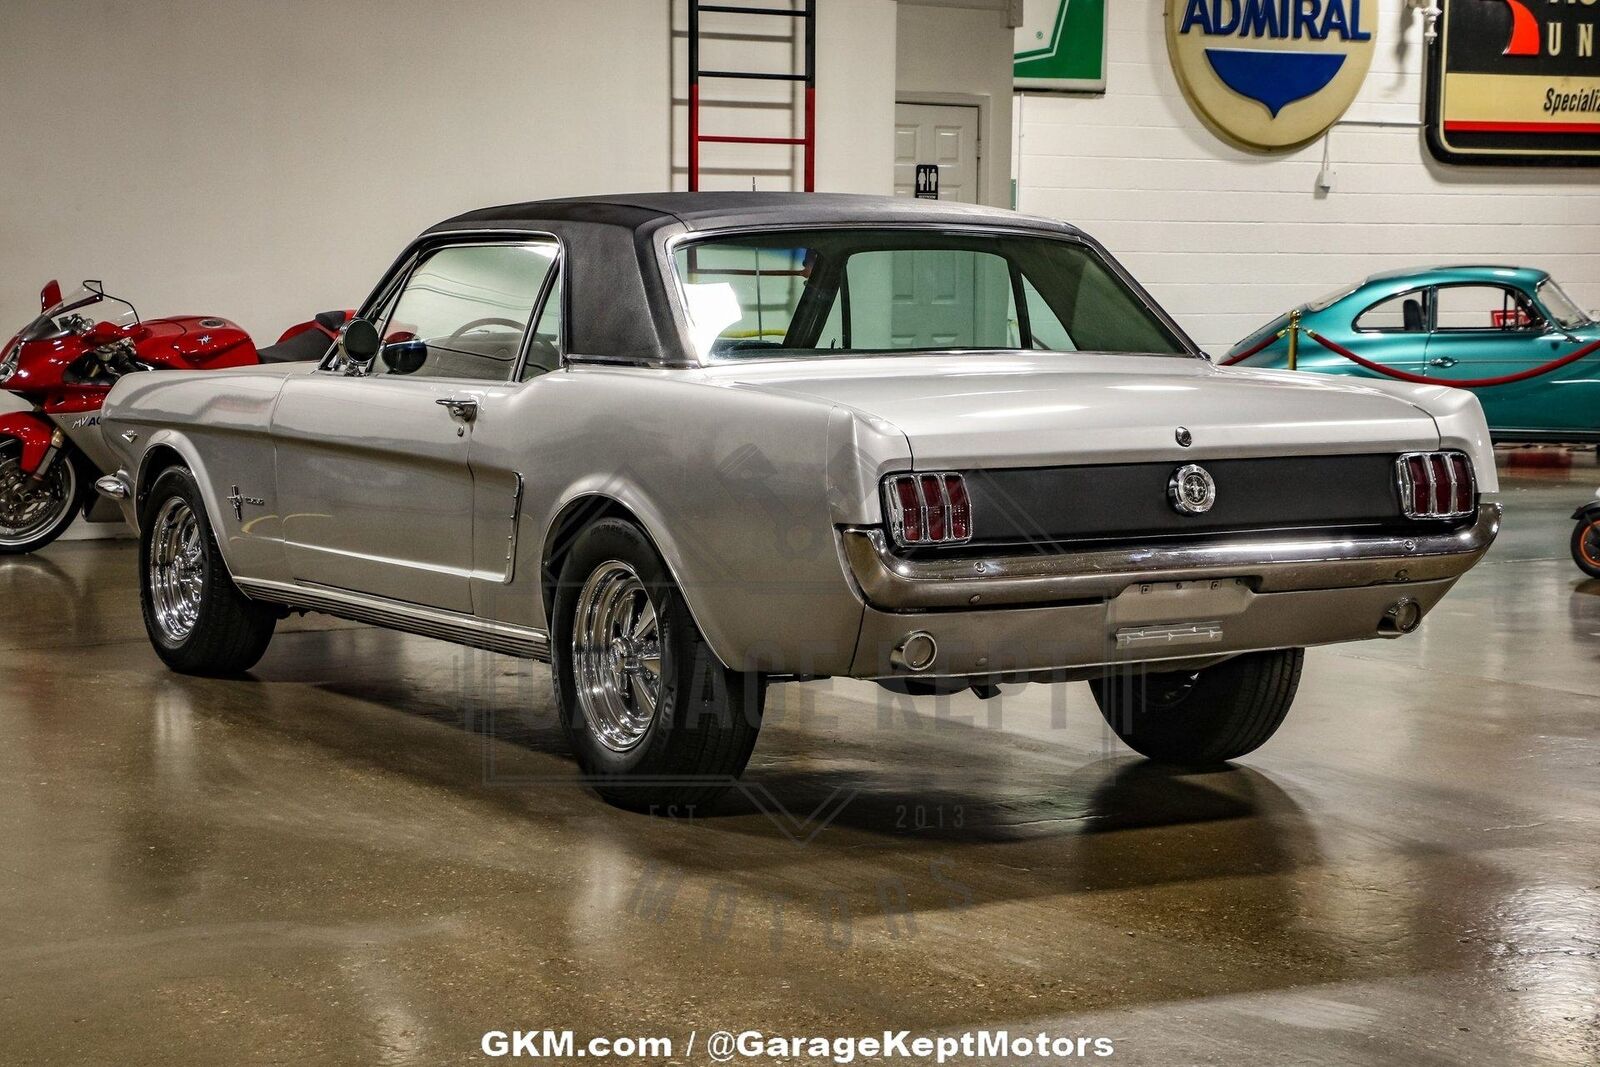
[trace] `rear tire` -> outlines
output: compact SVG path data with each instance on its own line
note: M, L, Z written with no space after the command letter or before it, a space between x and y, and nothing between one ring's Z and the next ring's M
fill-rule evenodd
M1089 683L1106 721L1125 744L1151 759L1185 766L1213 766L1249 753L1266 742L1280 726L1294 700L1303 666L1303 648L1246 654L1197 672L1119 673Z
M44 479L36 485L21 469L21 445L13 439L0 443L0 555L32 553L49 545L70 527L81 511L87 482L85 468L71 448L65 448L58 453Z
M1579 521L1574 529L1571 540L1571 553L1578 567L1591 577L1600 578L1600 516L1592 516Z
M581 767L603 800L626 809L683 815L688 808L708 806L725 793L745 768L759 732L766 685L761 675L731 671L721 664L695 624L682 596L645 534L630 522L606 518L580 534L561 570L553 611L552 668L563 728Z
M276 621L275 610L247 599L234 585L219 550L195 479L188 470L177 467L161 472L144 501L140 516L141 605L146 630L157 655L175 672L207 676L225 676L243 673L258 662L271 640Z

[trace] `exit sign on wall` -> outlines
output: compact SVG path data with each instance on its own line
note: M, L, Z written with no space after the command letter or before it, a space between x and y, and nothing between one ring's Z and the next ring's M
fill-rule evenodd
M1101 92L1105 91L1106 0L1024 0L1022 24L1014 31L1014 88L1022 90Z

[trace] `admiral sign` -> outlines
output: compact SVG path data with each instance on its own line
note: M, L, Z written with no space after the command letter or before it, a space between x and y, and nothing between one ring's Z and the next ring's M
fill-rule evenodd
M1299 146L1319 136L1344 114L1360 90L1374 54L1378 12L1378 0L1166 0L1165 16L1169 53L1176 75L1193 108L1214 131L1240 145L1257 150L1279 150Z
M1443 0L1439 39L1430 57L1428 96L1428 141L1435 156L1450 163L1489 163L1600 164L1600 53L1597 48L1600 1L1582 0Z

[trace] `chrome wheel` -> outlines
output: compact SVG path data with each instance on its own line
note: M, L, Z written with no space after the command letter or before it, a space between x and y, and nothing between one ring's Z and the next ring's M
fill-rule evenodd
M578 700L590 728L602 745L615 752L627 752L640 743L656 718L661 684L661 641L658 614L646 587L629 564L612 559L597 566L585 582L576 604L572 635L572 656Z
M76 503L78 486L75 466L66 454L58 454L43 479L36 482L21 469L19 456L13 449L0 457L0 546L15 547L34 541L54 528Z
M204 535L194 512L186 501L178 497L171 497L163 504L150 528L150 543L146 576L155 620L164 638L173 643L183 642L194 629L201 605L205 578Z

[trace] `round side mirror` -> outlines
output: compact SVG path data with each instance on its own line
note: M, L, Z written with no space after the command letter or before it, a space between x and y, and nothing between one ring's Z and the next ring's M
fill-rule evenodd
M381 339L377 329L370 321L354 317L340 329L336 344L337 351L346 365L358 372L365 373L371 366L381 347Z

